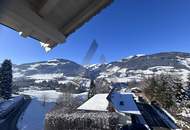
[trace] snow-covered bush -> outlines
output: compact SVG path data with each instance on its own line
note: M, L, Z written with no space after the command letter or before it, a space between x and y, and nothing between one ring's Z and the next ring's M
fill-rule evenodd
M77 110L75 109L80 106L84 101L80 99L80 98L76 96L75 98L72 93L63 93L62 96L59 97L53 110L51 111L56 111L63 110L62 113L63 111L69 113L75 111L73 110Z
M118 122L118 114L114 113L106 112L79 112L69 113L71 114L65 113L53 112L46 115L45 128L45 130L115 130L117 126Z

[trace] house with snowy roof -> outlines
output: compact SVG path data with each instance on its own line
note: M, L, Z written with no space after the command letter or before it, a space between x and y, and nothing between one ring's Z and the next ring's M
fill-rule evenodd
M128 114L135 114L139 115L141 114L137 107L137 106L134 100L134 95L133 93L119 92L113 92L109 94L108 93L104 94L97 94L93 96L93 97L88 100L83 104L77 108L78 110L89 111L99 111L110 112L108 111L121 113Z
M113 90L109 92L111 93L99 94L97 94L88 100L83 104L77 108L79 110L85 112L104 112L117 113L119 118L119 124L123 126L132 124L132 120L131 115L141 116L141 114L135 102L134 97L135 95L132 93L122 92L118 92ZM145 124L145 120L143 123Z
M105 94L97 94L93 96L93 97L88 100L83 104L77 108L78 110L87 111L96 111L101 112L105 112L109 111L107 110L109 103L109 101L107 99L108 94L107 93Z
M118 91L118 89L112 88L110 92L109 93L101 94L97 94L95 95L80 106L77 108L80 112L85 113L84 115L87 113L98 113L100 117L95 121L100 120L97 122L105 121L103 120L107 119L107 126L114 126L109 124L114 124L109 120L116 121L118 122L114 122L116 127L114 128L120 127L118 128L135 130L139 129L140 130L148 130L153 129L157 130L170 129L178 129L179 127L175 124L174 120L169 117L162 109L147 103L141 101L137 98L138 96L134 94L136 93L122 91L122 89ZM108 116L103 118L100 116L105 114L115 114L109 117ZM108 117L110 118L108 120L107 117ZM86 119L90 119L89 117Z
M111 106L112 107L113 107L115 111L119 113L130 114L134 114L139 115L141 114L136 104L134 99L134 95L133 93L119 92L112 92L114 93L110 93L107 98L107 99L109 102Z

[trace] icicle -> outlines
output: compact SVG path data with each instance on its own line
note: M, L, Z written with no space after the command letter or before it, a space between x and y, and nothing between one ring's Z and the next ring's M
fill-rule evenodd
M40 42L42 48L43 47L44 48L46 52L52 51L51 50L52 48L48 46L50 45L42 42Z

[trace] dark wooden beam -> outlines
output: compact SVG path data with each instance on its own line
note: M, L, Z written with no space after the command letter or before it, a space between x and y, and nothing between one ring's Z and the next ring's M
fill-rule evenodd
M76 17L71 20L68 25L65 26L60 29L62 33L66 36L67 36L73 32L92 17L98 13L98 11L99 11L112 2L114 0L94 0L94 2L90 5Z

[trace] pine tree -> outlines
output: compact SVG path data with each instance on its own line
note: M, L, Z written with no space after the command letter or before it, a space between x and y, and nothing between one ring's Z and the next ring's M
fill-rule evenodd
M88 99L92 97L96 94L96 88L95 84L93 80L91 80L90 88L88 94Z
M12 64L10 60L6 60L2 63L1 72L1 86L0 84L1 90L1 96L5 99L9 99L11 97L12 91Z

